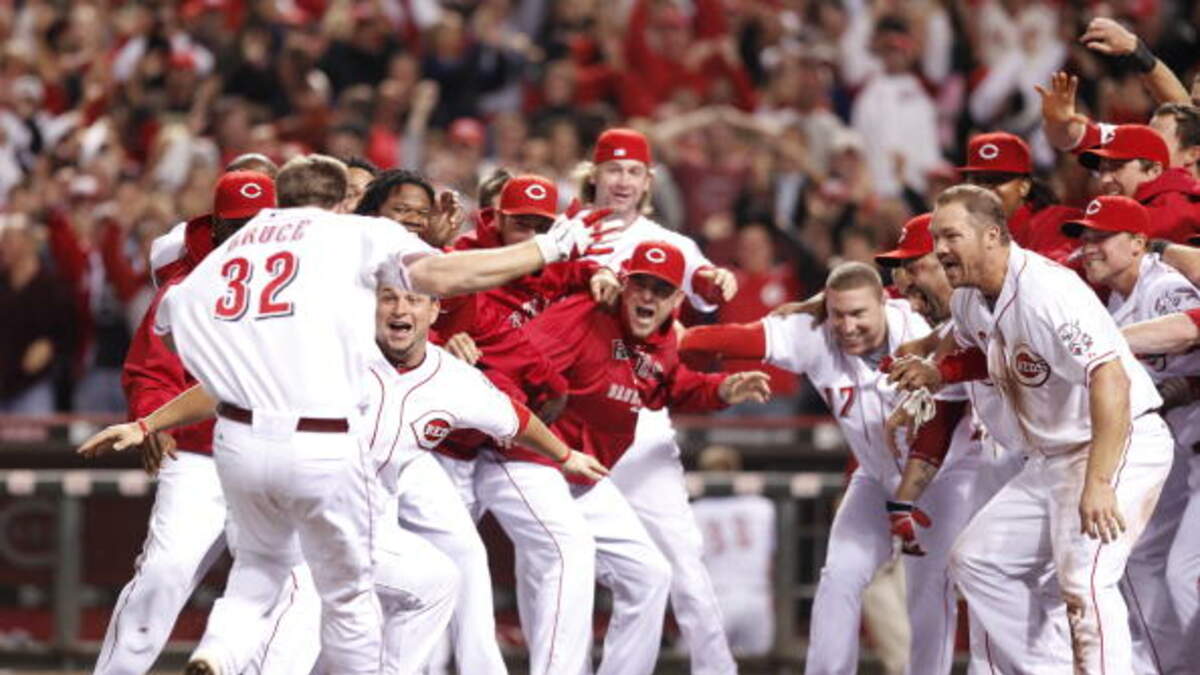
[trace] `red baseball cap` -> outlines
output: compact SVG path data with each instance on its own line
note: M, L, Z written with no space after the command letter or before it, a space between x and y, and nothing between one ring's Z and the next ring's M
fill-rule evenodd
M224 219L240 219L254 217L262 208L274 208L276 204L276 195L274 182L269 176L255 171L233 171L223 174L219 179L215 189L213 212L216 217Z
M886 267L897 267L905 261L921 257L933 251L933 243L930 228L933 213L927 213L914 217L905 223L900 239L895 249L876 255L874 260L880 265Z
M1170 166L1169 150L1165 141L1157 131L1146 125L1128 124L1114 127L1101 124L1101 141L1080 154L1079 159L1080 163L1089 169L1096 169L1101 158L1108 158L1121 160L1144 159L1157 162L1165 168Z
M538 175L522 175L511 178L505 183L500 196L498 210L505 215L535 215L552 219L556 218L558 197L556 185L548 179Z
M651 163L651 153L649 143L645 136L636 130L625 128L613 128L605 131L601 134L597 141L593 156L593 163L598 164L617 159L630 159L639 161L648 165Z
M644 241L636 247L631 257L623 263L622 268L625 275L644 274L654 276L667 282L678 288L682 288L686 266L686 262L682 253L676 246L664 241L652 241Z
M1147 209L1134 199L1122 196L1101 196L1092 200L1087 206L1082 219L1064 222L1061 226L1062 233L1069 237L1076 238L1080 236L1084 228L1089 228L1109 232L1128 232L1134 234L1148 234L1150 230L1150 219Z
M994 132L976 135L969 140L966 165L959 167L960 172L989 172L1023 174L1029 174L1033 172L1030 149L1023 139L1013 134L1002 132Z

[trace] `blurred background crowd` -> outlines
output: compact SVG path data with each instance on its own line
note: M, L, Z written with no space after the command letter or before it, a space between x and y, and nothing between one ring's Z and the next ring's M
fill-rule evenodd
M279 162L313 151L366 160L380 168L413 167L472 202L481 181L499 166L556 179L564 205L578 190L574 172L602 128L619 123L647 132L655 151L654 219L697 238L713 261L737 270L742 290L717 318L745 322L820 286L830 265L845 259L864 260L895 241L901 225L956 178L968 135L983 130L1007 130L1030 140L1037 168L1065 203L1083 203L1090 177L1072 158L1054 153L1041 134L1041 102L1033 87L1063 68L1080 75L1079 111L1110 123L1145 121L1155 107L1135 75L1080 44L1078 37L1093 16L1110 16L1127 24L1187 84L1200 67L1200 2L1185 0L443 0L189 0L162 2L8 0L0 3L0 412L125 412L118 379L130 336L151 296L146 254L151 241L178 222L210 211L214 180L230 157L260 152ZM775 382L783 395L797 390L793 382Z

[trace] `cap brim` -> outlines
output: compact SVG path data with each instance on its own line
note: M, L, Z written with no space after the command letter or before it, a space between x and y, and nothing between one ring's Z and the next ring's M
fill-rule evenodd
M1031 172L1021 172L1002 169L998 169L994 167L967 165L953 168L960 173L987 173L1006 174L1014 176L1027 176Z
M636 275L643 275L657 278L671 285L675 288L678 289L682 288L682 280L671 279L662 273L657 271L635 270L625 270L625 276L630 277Z
M1108 159L1129 160L1138 159L1138 157L1131 157L1124 153L1117 152L1099 147L1086 150L1079 155L1078 160L1081 165L1090 170L1097 170L1100 159Z
M876 263L884 267L893 268L901 266L906 261L922 257L933 251L923 251L915 249L895 249L874 256Z
M1066 236L1070 238L1078 238L1082 235L1084 228L1105 232L1114 233L1126 232L1132 234L1138 234L1139 232L1127 229L1109 227L1094 220L1085 218L1077 220L1064 222L1060 227L1060 231Z
M256 215L263 209L268 207L264 206L262 207L235 209L213 212L215 217L227 220L251 218Z
M499 209L500 213L507 215L534 215L544 217L550 220L554 220L558 215L552 212L548 212L542 209L532 206L524 206L507 209L503 208Z

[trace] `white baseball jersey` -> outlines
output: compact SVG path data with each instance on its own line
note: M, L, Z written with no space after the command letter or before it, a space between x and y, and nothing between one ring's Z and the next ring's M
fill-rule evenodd
M1131 353L1121 333L1092 290L1073 271L1011 243L1005 282L994 307L977 288L956 288L950 302L959 344L981 348L987 354L989 377L1019 422L1026 445L1046 454L1058 454L1083 448L1091 442L1091 430L1088 385L1091 372L1099 365L1120 358L1130 382L1131 415L1133 419L1160 406L1162 401L1149 377Z
M183 255L185 247L187 221L182 221L174 226L167 232L154 239L151 244L148 257L150 265L149 269L153 272L178 260ZM157 285L157 277L151 273L151 280Z
M438 253L415 235L385 219L336 214L317 208L264 209L204 259L188 277L165 294L156 315L156 333L171 333L184 365L216 399L252 410L310 417L352 418L366 391L363 381L368 360L379 355L374 340L375 290L382 274L392 278L388 283L407 288L406 266L424 256Z
M696 271L702 267L713 266L694 240L682 234L664 227L644 216L639 216L634 222L620 233L619 238L609 245L613 248L612 252L600 255L593 255L588 258L619 272L622 263L630 258L637 246L643 242L658 240L665 241L677 247L684 255L686 267L684 277L683 290L694 308L702 312L710 312L715 310L716 306L706 301L694 292L692 286L692 278ZM604 222L604 227L612 227L618 223L614 220Z
M970 401L972 410L977 422L982 425L995 442L1002 448L1019 451L1025 444L1017 420L1005 404L1004 400L990 380L977 380L962 383L962 387ZM943 322L936 330L942 338L954 331L953 320Z
M771 566L776 544L776 510L772 501L760 495L741 495L743 496L702 498L692 502L691 507L703 537L704 547L703 558L717 594L731 594L755 592L768 593L771 586Z
M381 358L371 363L366 381L368 397L364 410L364 435L369 444L376 475L391 494L395 494L400 473L409 462L438 445L452 430L463 428L476 429L502 442L510 441L519 431L519 421L511 399L497 388L478 370L432 344L426 344L426 358L418 367L402 372Z
M766 341L766 362L794 373L805 375L825 398L862 470L888 486L898 483L905 458L895 458L886 445L884 425L888 416L900 403L905 394L887 382L887 376L862 357L847 355L840 347L828 322L820 326L813 326L813 316L806 314L795 314L787 316L768 316L762 320ZM926 321L904 300L888 300L884 309L887 326L886 350L890 355L902 344L926 335L931 331ZM943 464L947 466L968 456L963 442L970 437L970 419L965 417L956 429L951 449ZM939 398L952 400L964 398L964 393L951 391L939 394ZM906 453L907 444L901 443L902 452Z
M1108 300L1108 308L1118 327L1200 307L1200 294L1190 281L1174 268L1162 261L1157 254L1146 254L1141 261L1138 279L1129 297L1125 297L1114 291ZM1200 351L1189 351L1181 354L1165 355L1139 355L1140 361L1156 384L1170 377L1195 375L1200 372ZM1165 417L1179 444L1190 449L1200 438L1200 403L1172 409Z

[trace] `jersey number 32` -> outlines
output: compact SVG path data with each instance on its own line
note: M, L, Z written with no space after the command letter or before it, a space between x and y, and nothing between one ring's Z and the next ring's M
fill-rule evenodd
M260 319L289 316L293 314L293 303L279 300L278 295L296 278L300 261L289 251L280 251L268 257L264 265L269 279L258 294L255 318ZM254 267L246 258L238 257L226 261L220 270L227 283L225 292L216 303L214 313L216 319L228 321L239 321L245 316L251 303L250 283L253 277Z

